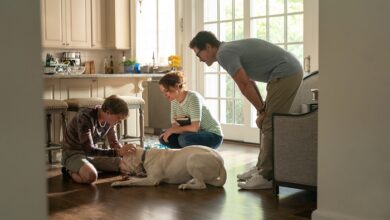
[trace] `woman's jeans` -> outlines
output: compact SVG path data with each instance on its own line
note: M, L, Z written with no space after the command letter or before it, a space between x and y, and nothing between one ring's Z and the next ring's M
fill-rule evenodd
M169 147L170 148L181 148L192 145L200 145L207 146L214 149L218 148L221 144L223 139L223 137L213 133L205 131L200 131L198 132L187 132L180 134L173 134L168 138L168 142L166 142L161 138L159 139L160 143Z

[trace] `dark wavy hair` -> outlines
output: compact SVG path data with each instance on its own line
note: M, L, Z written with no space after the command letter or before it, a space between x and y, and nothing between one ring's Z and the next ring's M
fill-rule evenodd
M102 106L102 110L107 113L115 115L120 115L126 117L128 117L129 113L129 111L127 103L123 99L116 95L112 95L108 97L107 97L104 102Z
M183 72L179 71L173 71L164 75L159 81L159 85L162 85L165 89L170 90L175 87L178 86L180 90L184 88L185 81L184 83L184 76Z

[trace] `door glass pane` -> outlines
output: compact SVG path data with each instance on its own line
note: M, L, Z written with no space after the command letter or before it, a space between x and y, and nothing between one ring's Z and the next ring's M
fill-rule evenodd
M238 86L236 86L238 85L234 83L234 97L237 99L242 99L243 97L241 92ZM234 82L233 79L232 81Z
M264 16L266 15L266 0L251 0L250 3L250 15L251 17Z
M269 18L269 41L273 43L283 43L284 41L284 18L283 16L279 16L277 17L273 17Z
M234 37L232 27L232 22L223 22L225 23L220 23L220 41L230 41L234 40Z
M281 14L284 13L284 0L269 0L269 15Z
M287 16L288 38L287 37L288 42L302 42L303 40L303 15L301 14L297 14L295 15L291 15Z
M234 104L233 100L222 100L220 101L221 105L221 112L220 110L221 119L220 117L221 123L227 123L231 124L234 123Z
M209 31L210 31L216 35L217 37L218 35L218 28L217 23L212 23L210 24L205 24L204 26L204 30Z
M221 80L219 81L221 82L220 89L220 96L223 98L233 98L234 94L234 82L230 76L226 74L221 74L220 77Z
M287 50L296 56L297 58L301 63L302 66L303 62L303 44L291 44L287 46Z
M209 108L211 114L217 119L218 119L218 100L214 99L205 99L207 107Z
M236 21L235 24L235 40L243 39L244 37L244 32L243 21Z
M216 21L217 19L217 12L216 14L217 8L217 1L206 1L208 0L204 1L204 22Z
M242 99L238 100L235 100L235 124L244 124L244 111L243 104L244 104Z
M204 89L205 87L204 96L207 97L218 97L218 75L216 74L205 74L205 78Z
M252 19L251 22L251 37L255 38L259 38L265 40L267 39L266 32L266 25L267 25L265 17L260 19Z
M287 0L287 11L288 13L295 12L302 12L303 10L303 0Z
M243 4L243 0L235 0L235 8L234 13L235 19L242 19L243 17L243 9L244 5Z
M230 20L233 18L232 14L233 16L232 0L220 0L220 20ZM214 13L216 12L215 10Z

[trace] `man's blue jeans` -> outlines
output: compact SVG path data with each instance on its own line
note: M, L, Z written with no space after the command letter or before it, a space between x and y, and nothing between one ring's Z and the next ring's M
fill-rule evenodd
M218 148L221 144L223 139L223 137L213 133L205 131L200 131L198 132L187 132L180 134L173 134L168 138L168 142L166 142L161 138L159 139L160 143L169 147L170 148L181 148L192 145L200 145L207 146L214 149Z

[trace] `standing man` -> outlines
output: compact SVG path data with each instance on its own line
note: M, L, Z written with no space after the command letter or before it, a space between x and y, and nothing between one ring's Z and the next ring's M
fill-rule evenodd
M276 112L281 113L287 113L292 105L293 100L302 81L303 71L299 61L290 53L279 47L261 39L246 39L228 42L220 42L211 31L200 31L191 41L189 46L200 60L210 66L216 61L224 68L233 79L242 93L258 111L258 116L256 120L257 125L261 130L261 138L260 151L257 164L256 166L243 174L237 175L238 181L238 186L243 189L267 189L272 188L273 170L273 155L272 114ZM254 81L267 82L267 97L264 101Z

